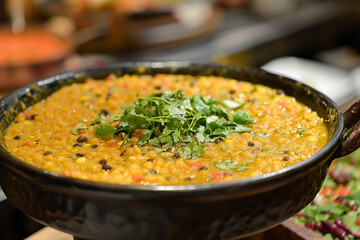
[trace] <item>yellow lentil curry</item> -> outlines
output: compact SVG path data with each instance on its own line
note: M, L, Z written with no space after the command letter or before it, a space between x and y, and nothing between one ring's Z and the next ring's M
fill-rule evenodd
M5 138L6 146L10 153L28 163L43 169L70 177L120 184L167 185L216 183L257 176L278 170L294 164L310 157L327 142L328 133L322 119L316 113L293 98L285 95L282 91L241 81L214 76L199 76L158 74L154 76L146 75L124 75L120 77L112 75L103 80L88 79L85 83L77 83L64 87L47 98L19 114L8 129Z

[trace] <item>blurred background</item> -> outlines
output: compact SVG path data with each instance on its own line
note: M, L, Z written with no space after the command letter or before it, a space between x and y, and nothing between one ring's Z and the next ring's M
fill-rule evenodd
M299 80L311 85L333 98L343 108L360 95L360 1L354 0L0 0L0 96L4 96L13 90L31 82L57 73L132 61L160 61L177 60L198 63L208 63L242 65L252 65ZM42 227L11 206L0 191L0 239L23 239Z

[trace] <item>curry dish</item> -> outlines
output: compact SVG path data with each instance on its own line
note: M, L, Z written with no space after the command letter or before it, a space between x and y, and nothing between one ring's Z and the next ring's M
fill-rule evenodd
M103 80L88 79L85 83L76 83L62 88L46 99L19 114L8 129L5 138L6 147L11 154L30 164L49 171L70 177L119 184L168 185L217 183L257 176L285 168L310 157L326 144L329 136L323 119L313 111L293 98L285 95L283 91L241 81L214 76L199 76L158 74L154 76L148 75L124 75L120 77L112 75Z

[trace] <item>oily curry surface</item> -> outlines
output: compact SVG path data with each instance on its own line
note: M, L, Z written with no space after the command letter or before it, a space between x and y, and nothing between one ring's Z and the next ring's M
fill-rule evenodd
M11 154L30 164L49 171L72 177L90 180L121 184L166 185L215 183L256 176L279 170L310 157L326 144L329 135L322 119L316 113L293 98L285 95L281 90L271 89L267 87L220 77L158 74L154 76L146 75L126 75L119 77L112 75L101 81L89 79L84 83L78 83L65 87L18 115L7 131L5 138L6 147Z

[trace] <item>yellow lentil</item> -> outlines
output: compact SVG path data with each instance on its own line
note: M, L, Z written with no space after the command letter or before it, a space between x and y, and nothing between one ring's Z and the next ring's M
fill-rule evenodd
M38 103L18 115L6 132L5 143L9 152L28 163L62 175L96 181L121 184L167 185L212 183L228 181L257 176L284 168L310 157L327 143L328 133L324 121L317 113L290 97L264 86L213 76L192 76L158 74L154 76L146 75L124 75L120 77L113 76L101 81L88 79L85 83L73 84L57 91L45 100ZM134 132L130 137L131 141L125 141L119 136L101 139L95 136L92 121L98 116L98 112L105 110L110 113L117 114L121 113L122 107L130 104L136 100L136 96L147 96L165 91L183 90L185 97L198 94L219 99L229 99L244 104L247 112L256 122L250 126L252 133L231 134L229 138L222 141L206 143L204 154L197 159L187 159L183 156L174 154L173 149L158 154L152 146L140 146L136 144L142 139L141 131ZM77 135L72 133L72 129L81 122L87 129L79 129Z

